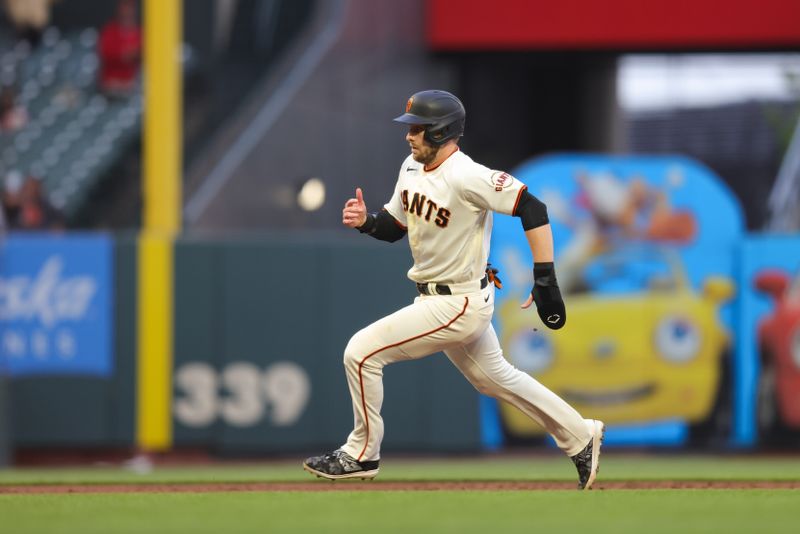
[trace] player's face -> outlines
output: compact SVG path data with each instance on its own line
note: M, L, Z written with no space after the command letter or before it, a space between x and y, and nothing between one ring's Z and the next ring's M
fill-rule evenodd
M424 133L425 129L423 125L410 125L406 139L410 146L412 152L412 156L415 161L425 164L431 164L435 159L439 149L424 140Z

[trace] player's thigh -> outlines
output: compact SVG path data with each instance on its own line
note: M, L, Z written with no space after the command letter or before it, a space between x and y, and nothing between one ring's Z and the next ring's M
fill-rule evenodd
M356 333L351 339L345 351L345 362L360 362L367 357L374 362L390 363L394 361L419 358L442 350L474 335L474 331L481 326L482 317L470 305L468 298L456 296L438 296L425 298L417 298L414 303L378 320Z
M490 323L483 333L472 342L449 347L444 352L451 361L473 385L479 392L489 395L502 383L507 379L508 375L514 371L513 367L503 356L503 352L496 334Z

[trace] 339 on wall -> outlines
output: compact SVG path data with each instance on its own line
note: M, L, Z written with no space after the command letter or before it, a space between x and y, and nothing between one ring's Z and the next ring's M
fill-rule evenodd
M248 427L256 425L266 418L274 426L290 426L299 419L308 403L311 387L309 378L305 370L297 364L287 361L278 361L262 369L250 362L238 361L229 364L219 371L209 364L202 362L189 362L178 367L175 374L175 395L173 410L176 420L187 427L205 427L214 423L219 418L227 424L237 427Z

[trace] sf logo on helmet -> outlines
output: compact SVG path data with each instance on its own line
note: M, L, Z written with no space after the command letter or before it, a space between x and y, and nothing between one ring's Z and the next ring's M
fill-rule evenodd
M412 106L413 102L413 97L410 97L407 102L405 110L406 114L407 113L409 112Z

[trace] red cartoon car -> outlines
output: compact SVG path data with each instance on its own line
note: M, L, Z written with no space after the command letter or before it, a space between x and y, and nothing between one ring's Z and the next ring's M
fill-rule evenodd
M758 325L758 338L762 368L759 380L757 404L757 415L759 434L764 442L770 442L785 435L789 431L800 431L800 272L790 284L790 278L784 271L774 270L763 270L755 277L755 286L758 290L771 296L775 304L773 313L763 318Z

